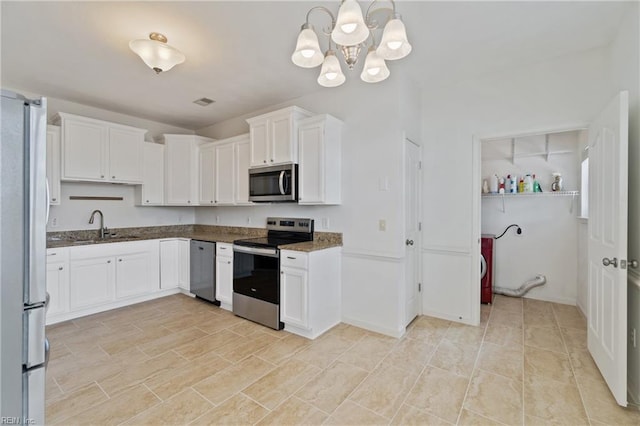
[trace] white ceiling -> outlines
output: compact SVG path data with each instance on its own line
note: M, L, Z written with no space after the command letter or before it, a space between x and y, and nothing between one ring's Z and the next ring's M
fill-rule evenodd
M195 130L217 122L320 90L342 90L321 88L315 81L319 69L301 69L291 63L290 58L299 29L309 8L320 3L337 12L339 2L289 1L225 2L1 2L1 82L3 87L17 88ZM399 78L399 70L423 86L444 84L495 70L523 66L569 53L606 45L615 37L617 26L631 6L630 2L421 2L399 1L396 8L403 16L413 50L409 57L389 64L392 78ZM164 33L172 45L185 53L187 61L168 72L156 76L127 46L131 39L147 37L153 31ZM328 25L327 17L318 13L310 18L316 28ZM191 102L202 96L217 100L212 106L200 107ZM361 63L351 74L343 67L348 79L359 78ZM321 39L321 46L326 49L326 39Z

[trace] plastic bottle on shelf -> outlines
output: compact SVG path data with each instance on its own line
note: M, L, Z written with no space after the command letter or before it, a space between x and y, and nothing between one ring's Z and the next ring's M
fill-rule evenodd
M502 177L500 177L499 180L499 186L498 193L500 194L504 194L505 192L505 179Z
M523 193L525 190L525 186L523 178L522 177L519 179L518 186L518 193Z
M509 175L510 183L510 193L514 193L514 194L518 192L517 177L514 175Z
M524 192L530 193L533 192L533 180L530 174L528 174L525 176L524 183Z
M495 174L490 177L489 185L489 189L490 193L498 193L498 176Z
M535 174L533 174L533 192L537 193L541 193L542 191L541 187L537 179Z
M483 180L482 189L482 193L486 194L489 193L489 187L487 179L485 179Z

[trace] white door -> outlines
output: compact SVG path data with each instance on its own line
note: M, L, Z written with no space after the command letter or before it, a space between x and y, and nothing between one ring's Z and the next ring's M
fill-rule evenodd
M216 299L221 302L227 305L232 305L233 293L233 257L216 256Z
M142 183L142 162L144 135L138 131L116 128L109 128L109 173L108 178L113 181L133 183Z
M250 149L249 140L247 139L236 143L235 150L235 169L236 177L235 181L236 185L235 192L235 204L250 204L249 199L249 184L248 171L250 163Z
M281 312L281 322L306 329L308 329L308 272L305 270L281 266L281 278L280 282L281 290L281 302L280 306Z
M151 291L151 286L149 270L150 266L149 258L150 256L148 252L142 252L138 253L129 253L125 255L121 255L117 257L115 278L116 276L116 297L119 298L144 294Z
M407 139L405 143L405 249L405 291L406 295L405 318L405 325L407 325L420 313L419 304L419 281L418 264L420 237L420 219L419 204L420 196L419 187L421 162L420 161L420 149L416 144Z
M623 406L627 406L627 353L626 342L627 320L627 282L626 259L627 254L628 126L628 92L621 92L600 114L589 128L589 233L588 256L589 260L588 283L588 348L617 402Z

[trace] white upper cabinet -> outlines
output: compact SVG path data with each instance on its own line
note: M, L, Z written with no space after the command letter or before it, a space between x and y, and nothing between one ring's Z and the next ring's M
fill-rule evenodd
M200 196L199 152L198 146L214 141L215 140L193 135L164 135L165 153L165 204L170 205L199 205Z
M248 204L253 204L249 200L249 183L248 172L250 164L250 145L249 134L240 136L235 145L235 202L237 205Z
M299 121L298 135L299 163L299 204L341 204L341 138L343 122L330 115L322 114Z
M216 204L227 205L232 205L235 203L234 184L234 161L235 151L233 142L216 143L215 150L215 200Z
M164 199L164 145L155 143L145 142L143 145L143 184L136 189L139 205L163 205Z
M142 183L142 149L146 130L60 112L54 120L61 124L61 139L62 165L61 179L75 181L90 181L124 183L137 184Z
M47 155L46 172L49 188L49 204L54 205L60 205L60 148L60 127L48 125L47 128L47 132L46 151Z
M250 166L254 167L294 162L298 161L297 148L298 124L299 120L312 115L309 111L293 106L251 118L246 120L250 126Z
M200 205L211 205L215 204L215 185L217 181L215 174L216 148L213 144L208 144L200 146L198 154L199 174L199 201Z

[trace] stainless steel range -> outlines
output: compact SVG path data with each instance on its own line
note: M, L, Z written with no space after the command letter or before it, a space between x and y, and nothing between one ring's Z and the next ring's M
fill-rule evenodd
M268 217L267 221L268 237L238 240L234 241L233 309L234 314L277 330L283 329L283 325L280 321L280 246L288 244L313 240L314 220L306 218L286 218Z

